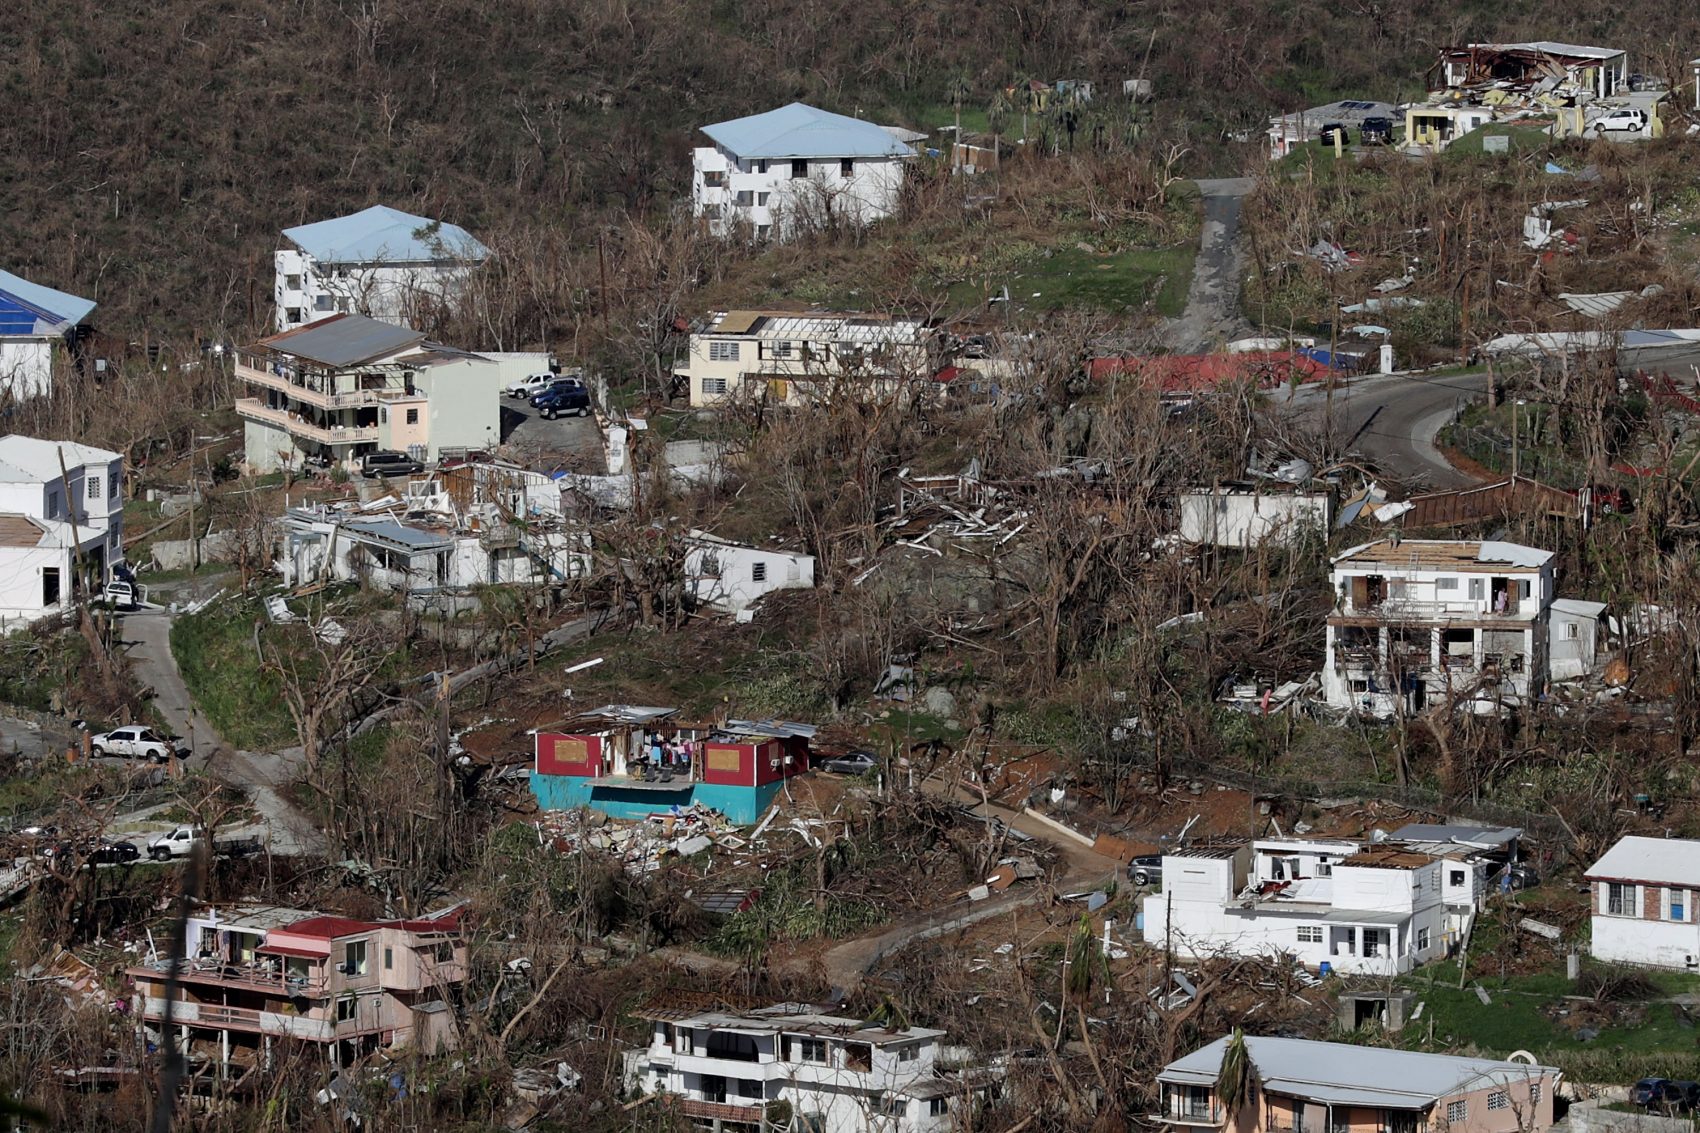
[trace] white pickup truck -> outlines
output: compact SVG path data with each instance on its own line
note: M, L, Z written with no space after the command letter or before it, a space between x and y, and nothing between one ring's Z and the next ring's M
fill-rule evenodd
M180 737L163 735L153 729L144 726L133 725L118 728L91 738L91 751L94 756L112 755L128 758L146 759L158 763L167 763L173 756L186 759L192 753Z
M192 853L195 845L203 838L203 831L189 825L181 825L166 833L152 838L147 845L147 853L151 860L166 861L178 857L186 857ZM211 848L215 857L240 857L260 852L263 847L258 837L215 838Z

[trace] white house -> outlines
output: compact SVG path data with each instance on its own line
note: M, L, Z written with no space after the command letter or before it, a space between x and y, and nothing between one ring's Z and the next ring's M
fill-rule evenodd
M738 616L769 593L780 590L814 588L814 556L797 552L740 545L699 530L693 530L690 534L684 563L688 590L695 602Z
M1229 484L1180 491L1180 536L1185 542L1246 549L1269 540L1289 544L1313 536L1322 541L1330 529L1333 511L1332 492L1303 490L1275 483L1264 486Z
M1700 896L1700 840L1665 839L1629 835L1620 840L1585 872L1593 900L1590 953L1598 960L1700 971L1700 918L1695 909Z
M943 1133L960 1128L976 1102L997 1088L997 1076L984 1070L946 1071L939 1044L946 1032L925 1028L888 1026L820 1013L804 1004L783 1004L745 1012L694 1012L662 1008L635 1012L654 1023L650 1045L625 1053L626 1078L638 1092L662 1094L661 1103L695 1123L723 1127L767 1128L768 1107L777 1101L790 1104L791 1128L826 1133Z
M1351 974L1398 975L1445 953L1447 919L1441 891L1441 862L1432 856L1390 846L1359 847L1355 842L1286 839L1177 849L1163 855L1162 889L1143 898L1144 939L1198 959L1220 954L1252 957L1286 955L1310 968Z
M74 348L86 320L96 307L94 302L30 282L8 272L0 271L0 392L20 399L48 394L52 387L54 359L59 351Z
M1334 559L1331 577L1337 600L1328 621L1323 690L1330 705L1391 715L1401 693L1408 712L1449 698L1487 710L1500 703L1514 703L1544 690L1549 674L1549 609L1554 599L1553 552L1506 542L1392 539L1359 545Z
M1520 828L1492 828L1445 824L1412 823L1386 834L1385 841L1419 853L1425 853L1441 859L1442 900L1447 910L1448 943L1467 937L1476 914L1483 909L1493 890L1493 878L1498 877L1505 882L1504 870L1517 860L1518 844L1523 832Z
M122 457L117 453L79 444L11 435L0 438L0 630L8 630L63 610L71 592L76 554L82 555L83 576L91 593L105 586L112 565L122 559Z
M1553 600L1549 609L1549 629L1550 647L1549 676L1553 681L1579 679L1592 675L1599 669L1599 632L1606 605L1600 602L1562 598Z
M354 313L393 323L423 322L427 314L451 304L460 294L472 270L489 256L488 250L461 227L384 206L374 206L356 213L287 229L282 233L290 246L276 251L274 294L277 330L287 331L337 313Z
M273 471L287 462L345 463L376 449L406 451L420 460L436 460L447 450L486 450L500 443L500 390L508 376L502 365L481 356L428 341L421 332L352 314L341 314L263 339L237 354L234 375L254 389L255 396L236 400L235 410L245 421L245 461L255 471Z
M716 236L744 230L756 238L785 237L843 222L866 224L895 212L907 164L916 154L902 139L908 133L795 102L771 111L701 127L712 145L693 150L692 210Z
M673 368L675 380L687 388L692 408L710 407L734 400L762 399L775 406L799 406L840 394L888 396L909 383L932 377L936 344L932 328L923 320L882 315L733 311L716 313L702 330L690 334L688 357Z

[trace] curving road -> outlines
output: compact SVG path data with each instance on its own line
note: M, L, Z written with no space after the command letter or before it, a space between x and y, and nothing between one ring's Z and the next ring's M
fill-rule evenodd
M1275 395L1276 404L1287 407L1304 423L1326 429L1331 425L1341 451L1361 454L1377 466L1415 488L1446 489L1470 486L1478 481L1449 464L1434 445L1434 437L1464 402L1486 395L1489 379L1486 370L1439 375L1403 374L1381 375L1336 382L1331 403L1324 383L1307 384L1289 399L1283 394Z

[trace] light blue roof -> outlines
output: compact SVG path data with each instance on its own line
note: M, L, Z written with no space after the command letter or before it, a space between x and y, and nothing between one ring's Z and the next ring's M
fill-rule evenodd
M39 285L0 269L0 333L30 335L60 333L78 324L96 308L95 302Z
M382 206L373 206L358 213L283 230L286 238L321 263L424 263L452 259L479 261L486 257L489 250L461 227Z
M831 113L800 103L793 103L768 112L704 126L701 132L741 159L897 157L912 155L912 150L882 126L847 116Z

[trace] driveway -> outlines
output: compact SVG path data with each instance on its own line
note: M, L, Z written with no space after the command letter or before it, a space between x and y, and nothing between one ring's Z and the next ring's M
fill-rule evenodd
M1184 313L1164 326L1164 342L1174 353L1200 353L1242 336L1247 327L1239 312L1239 293L1243 270L1243 257L1239 239L1242 200L1256 184L1253 178L1197 180L1202 199L1203 216L1200 243Z
M587 474L604 474L607 468L602 436L594 417L562 417L551 421L543 419L526 401L503 398L501 405L501 428L504 445L524 457L529 466L540 468L558 467Z

